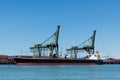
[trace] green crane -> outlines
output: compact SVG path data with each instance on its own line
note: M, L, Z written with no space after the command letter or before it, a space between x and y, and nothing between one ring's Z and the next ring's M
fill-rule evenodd
M59 57L59 43L58 45L59 33L60 27L58 24L56 32L42 43L40 44L35 44L34 47L30 47L30 48L34 53L34 55L37 51L39 55L37 56L40 57L41 57L42 53L46 51L44 50L48 50L49 49L50 50L50 54L48 55L52 58L56 58ZM54 53L55 53L55 54L54 55Z
M75 54L75 58L77 58L77 55L78 51L83 50L84 50L89 54L94 54L94 46L95 42L96 30L94 30L93 33L93 35L88 39L79 45L77 46L73 46L69 49L66 49L66 50L71 52L71 53ZM85 43L87 42L91 42L90 43L86 45ZM82 46L82 47L81 48L81 46Z

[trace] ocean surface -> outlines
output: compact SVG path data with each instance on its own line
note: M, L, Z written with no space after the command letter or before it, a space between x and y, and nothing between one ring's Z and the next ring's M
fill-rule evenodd
M120 65L55 65L47 66L49 65L45 66L25 66L9 65L0 65L0 80L120 80Z

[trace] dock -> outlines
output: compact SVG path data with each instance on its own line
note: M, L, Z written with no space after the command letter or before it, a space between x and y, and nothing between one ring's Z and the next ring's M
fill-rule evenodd
M104 64L120 64L120 59L111 59L113 58L105 60L104 59Z
M1 55L0 56L0 64L15 64L14 57L13 56Z

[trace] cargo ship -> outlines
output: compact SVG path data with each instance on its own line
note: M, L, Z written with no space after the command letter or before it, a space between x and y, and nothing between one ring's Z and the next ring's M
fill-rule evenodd
M18 57L14 58L15 61L17 65L74 65L72 64L77 65L97 65L104 64L104 61L100 59L100 54L99 56L98 51L95 55L94 52L94 46L95 38L96 30L93 31L93 35L87 40L78 46L72 46L71 48L67 49L66 48L67 53L64 57L60 57L59 50L58 51L59 47L58 41L59 33L60 26L58 24L56 32L42 43L40 44L36 44L32 47L30 47L30 49L33 53L33 56L31 57ZM81 58L77 58L79 57L77 56L79 51L82 51L80 50L88 52L87 53L87 56ZM89 40L90 44L85 45L86 41L87 43ZM70 54L71 55L69 58L67 54Z
M33 58L15 58L16 64L19 65L100 65L104 63L103 60L97 60L83 59L61 59L63 58L59 59L55 59L43 58L44 59L40 58L39 59Z

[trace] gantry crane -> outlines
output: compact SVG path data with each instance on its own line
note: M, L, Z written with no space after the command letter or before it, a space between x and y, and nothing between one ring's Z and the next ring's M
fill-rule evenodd
M79 45L77 46L73 46L69 49L65 49L70 52L70 53L75 55L75 58L77 58L77 53L82 50L84 50L89 54L94 54L94 48L95 40L96 30L94 30L93 33L93 35L88 39ZM89 44L85 44L88 42L91 42Z
M42 54L46 54L44 53L49 50L50 52L49 56L52 58L56 58L59 57L59 51L58 53L59 46L58 42L59 34L60 27L58 24L56 32L42 43L40 44L35 44L34 47L30 47L30 48L34 53L34 54L38 53L37 57L42 57Z

